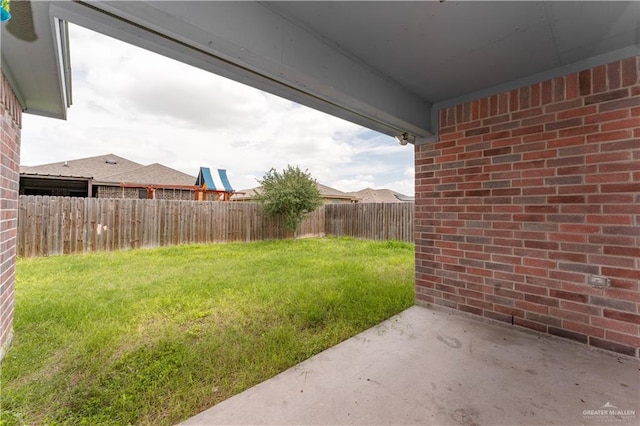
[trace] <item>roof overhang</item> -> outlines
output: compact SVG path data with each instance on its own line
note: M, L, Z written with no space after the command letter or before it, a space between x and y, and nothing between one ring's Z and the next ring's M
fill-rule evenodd
M34 9L48 12L51 40L42 53L59 58L63 50L55 40L56 18L75 23L144 48L334 115L389 135L409 134L417 137L416 143L433 140L438 131L436 115L440 108L624 58L640 54L640 2L451 2L305 2L89 1L33 3ZM22 70L40 60L36 50L26 50L23 58L12 48L8 62L16 80L18 65ZM27 105L38 89L23 89L25 85L38 87L40 76L30 72L19 85ZM57 77L57 93L64 93L63 78Z
M94 179L92 177L80 176L56 175L47 174L27 173L22 173L22 172L18 175L22 178L45 179L59 180L70 181L74 180L77 181L89 181Z
M11 3L13 19L2 23L0 31L1 55L1 68L18 99L24 112L57 118L66 119L67 108L71 105L71 79L67 23L51 14L51 3L43 1L15 1Z

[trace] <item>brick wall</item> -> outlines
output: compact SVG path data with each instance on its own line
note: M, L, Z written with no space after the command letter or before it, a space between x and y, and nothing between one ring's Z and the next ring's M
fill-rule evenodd
M19 176L20 150L20 134L22 109L13 91L4 76L0 74L0 102L1 106L0 153L0 360L4 355L5 351L11 340L12 333L15 287L15 271Z
M441 110L439 142L416 147L416 296L418 303L431 303L582 342L589 345L637 357L640 346L640 112L639 57L635 57ZM609 288L596 288L587 284L589 275L604 275L612 280Z
M134 199L139 199L139 188L126 188L106 186L98 186L97 191L97 198L111 198Z
M157 189L155 192L155 199L180 200L188 200L186 201L194 200L195 195L194 192L188 190L166 189Z
M101 186L103 185L97 187L97 198L112 198L135 199L139 199L139 191L146 188L126 188L107 186ZM155 194L155 199L180 200L194 200L194 192L187 190L166 189L160 188L162 189L156 189Z

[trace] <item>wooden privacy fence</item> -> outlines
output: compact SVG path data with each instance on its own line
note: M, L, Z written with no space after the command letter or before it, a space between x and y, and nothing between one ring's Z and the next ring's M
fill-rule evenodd
M272 218L264 214L260 204L252 203L91 198L78 198L35 196L20 196L18 224L18 256L31 257L196 243L267 240L309 236L333 235L369 239L398 239L413 242L413 204L367 204L329 205L323 206L307 216L295 233L286 230L281 220Z
M325 206L325 235L342 236L349 236L362 239L381 240L398 240L410 242L414 242L414 203L359 203L355 204L337 204Z

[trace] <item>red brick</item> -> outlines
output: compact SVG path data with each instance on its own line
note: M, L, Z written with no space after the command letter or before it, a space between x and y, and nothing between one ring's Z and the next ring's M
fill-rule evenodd
M552 80L553 86L553 102L557 102L561 101L565 99L565 85L564 76L561 76L556 78Z
M607 330L605 338L610 341L633 347L638 348L640 347L640 338L637 334L633 335L626 334L620 333L613 331Z
M493 320L509 323L511 324L512 322L512 318L511 316L495 312L487 311L484 312L484 317L489 318Z
M525 318L532 321L539 323L545 324L556 327L560 327L562 322L560 319L550 316L536 313L532 312L525 312Z
M480 98L479 114L480 118L484 118L488 116L489 112L489 106L488 99L486 98L482 98L481 100Z
M586 163L597 163L618 162L627 161L631 160L631 152L627 151L623 151L619 152L615 152L596 154L586 156ZM613 170L617 169L614 165ZM603 171L601 168L601 172Z
M592 73L590 69L588 70L584 70L579 73L579 94L582 96L586 96L592 93L591 88L591 75Z
M585 278L585 274L581 273L562 271L556 270L552 270L548 272L550 278L562 281L562 288L571 291L573 290L575 283L584 284Z
M592 306L574 302L561 300L560 303L560 308L563 309L581 313L588 315L593 315L598 316L602 315L602 308Z
M562 323L563 328L591 336L600 337L604 337L605 333L603 328L593 326L581 323L574 322L567 320L563 320Z
M630 98L624 98L610 101L602 103L598 105L598 112L604 112L611 111L623 109L629 109L637 106L639 102L639 97L632 97Z
M604 309L603 313L604 317L615 320L635 324L640 326L640 314L636 314L632 313L616 311L614 310Z
M609 224L630 225L632 224L632 220L630 216L614 215L587 215L587 223Z
M614 62L607 65L607 87L611 90L619 88L621 85L621 66L620 62Z
M623 278L636 279L640 279L640 270L626 269L603 267L602 270L602 274L607 276Z
M573 99L577 97L579 92L579 88L578 75L577 73L573 73L565 76L565 91L567 99Z
M603 233L608 234L617 234L633 236L640 236L640 226L605 226L603 229Z
M602 173L614 172L627 171L634 171L639 169L640 165L640 161L637 162L633 161L628 161L628 162L609 164L599 164L599 172Z
M619 90L595 94L584 98L585 105L589 105L602 103L619 99L627 98L629 95L629 89L617 89Z
M569 118L585 116L592 116L597 113L597 106L593 105L575 108L574 108L558 112L556 115L558 120L563 120Z
M612 142L604 143L600 144L600 151L603 152L621 151L632 150L637 150L640 146L640 140L628 139L629 140L624 140ZM635 151L636 153L640 151Z
M625 87L629 86L634 85L638 82L638 67L637 56L629 58L622 61L622 85Z
M558 120L551 122L545 124L545 131L551 131L555 130L581 126L583 125L583 117L575 117L568 119L562 120Z
M636 325L607 318L597 317L591 317L591 324L597 327L605 328L603 329L608 330L615 330L613 331L629 334L638 334L639 327Z
M530 87L523 87L519 89L519 100L520 108L523 109L529 108L531 106L530 93ZM514 119L516 119L515 116Z
M547 236L550 241L566 242L587 243L587 237L584 235L577 234L561 233L551 233Z
M483 315L483 309L476 307L468 305L463 304L459 304L457 308L458 310L469 313L481 316Z
M575 322L580 323L589 324L589 316L586 314L580 313L573 311L552 307L549 310L549 314L560 319L564 319Z
M625 345L615 342L594 337L589 337L589 345L603 349L624 354L630 356L636 356L636 350L634 347Z
M515 317L514 320L514 324L520 326L541 332L547 332L547 326L536 322L521 318Z
M533 84L531 87L531 91L530 95L531 99L531 107L538 107L541 103L541 85L539 84Z
M631 130L615 130L617 131L601 132L595 133L587 136L587 143L602 142L618 140L626 140L632 138L632 134Z
M592 85L593 93L599 93L607 90L606 66L598 66L592 69Z
M601 124L601 129L603 132L606 131L622 129L632 129L640 127L640 117L635 117L624 120L614 121Z
M573 340L577 341L584 344L588 343L588 338L586 335L569 331L564 329L553 327L548 327L548 333L556 336Z
M608 246L604 246L604 254L609 255L629 257L635 257L640 258L640 247L626 247Z
M561 138L571 137L579 135L590 135L599 130L597 125L590 125L586 126L582 126L569 129L560 130L557 135Z
M622 119L625 119L629 117L629 113L628 109L620 109L622 110L617 110L591 115L584 118L584 124L605 123L610 121L614 121Z
M629 182L630 180L631 174L627 172L622 172L618 173L596 174L590 174L585 177L585 183L599 183L622 182Z
M509 93L509 111L512 112L517 111L519 108L519 100L518 91L517 89L510 92Z
M635 259L618 256L589 255L589 263L598 265L603 266L607 266L623 268L635 268Z
M511 133L513 137L514 136L521 136L533 134L538 134L543 132L544 128L542 124L537 124L539 125L533 125L526 127L520 127L516 129L513 129Z
M590 295L589 299L591 304L595 306L600 306L604 308L609 308L615 310L627 312L632 313L636 313L637 311L636 303L632 301L621 300L615 299L608 297L603 297L594 295Z
M606 288L605 291L605 295L612 298L616 299L632 301L640 305L640 292L637 291L638 287L637 281L634 282L635 285L630 289L616 288L616 283L621 280L616 279L612 279L612 287Z
M630 192L635 193L640 192L640 183L623 183L619 184L605 184L601 185L601 191L604 193L613 193Z
M529 294L525 294L524 299L528 302L551 307L558 307L560 302L556 299L542 296L538 295Z
M640 214L640 204L632 204L628 205L622 204L621 205L615 204L608 205L603 205L603 213L608 214ZM638 178L640 181L640 175Z
M549 315L549 306L534 303L525 301L515 300L515 307L525 312L534 312L545 315Z

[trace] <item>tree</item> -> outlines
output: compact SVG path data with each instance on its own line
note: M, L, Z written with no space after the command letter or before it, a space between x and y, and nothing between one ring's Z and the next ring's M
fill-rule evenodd
M257 198L263 205L265 212L271 216L283 216L285 223L285 228L294 231L301 222L305 214L313 211L323 203L317 186L317 182L305 169L304 173L298 168L289 165L279 173L275 168L270 169L259 182L262 188L257 191Z

